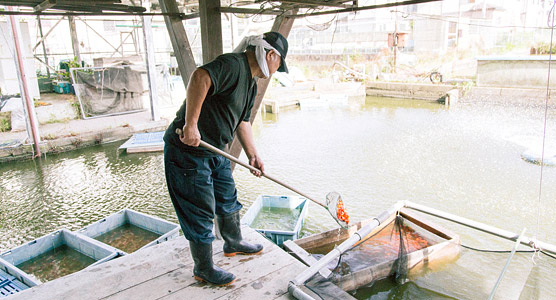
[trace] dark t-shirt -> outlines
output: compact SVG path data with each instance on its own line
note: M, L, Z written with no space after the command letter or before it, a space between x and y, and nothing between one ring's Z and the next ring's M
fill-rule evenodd
M243 121L249 121L257 90L256 82L252 77L246 53L229 53L221 55L211 62L200 67L206 70L209 74L212 82L211 86L203 103L198 122L198 127L202 140L220 149L224 150L227 144L233 140L233 135L239 124ZM165 132L164 141L194 155L208 157L216 155L202 147L193 147L183 144L175 132L176 128L182 129L185 123L185 114L186 106L185 101L177 112L176 117Z

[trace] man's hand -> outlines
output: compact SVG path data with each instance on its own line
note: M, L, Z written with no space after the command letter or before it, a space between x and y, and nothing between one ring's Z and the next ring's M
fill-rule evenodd
M199 146L201 140L201 136L197 126L195 125L190 125L186 124L183 128L181 133L179 137L182 143L183 143L190 146L197 147Z
M259 172L251 171L252 174L258 177L261 177L264 173L264 165L260 157L256 156L254 156L249 158L249 165L250 165L260 170L262 172Z

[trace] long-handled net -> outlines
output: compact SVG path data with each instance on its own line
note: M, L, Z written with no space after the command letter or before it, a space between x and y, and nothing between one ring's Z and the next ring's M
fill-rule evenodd
M349 224L349 216L345 210L342 200L338 192L331 192L326 195L326 205L308 196L304 193L281 181L267 174L227 153L201 140L200 145L201 146L217 154L221 155L238 164L254 172L260 173L268 179L300 195L325 208L339 225L346 229ZM177 128L175 133L181 136L182 134L182 129Z

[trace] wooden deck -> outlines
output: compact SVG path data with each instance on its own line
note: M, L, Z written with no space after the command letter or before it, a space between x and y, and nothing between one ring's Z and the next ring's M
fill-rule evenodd
M242 227L244 238L250 242L261 243L265 247L262 254L251 256L238 255L230 258L224 256L222 250L223 240L216 240L213 244L213 255L215 264L235 274L237 278L235 284L225 287L216 287L196 281L192 275L193 264L189 251L189 244L183 236L81 271L40 285L8 297L9 300L26 299L181 299L199 300L204 299L292 299L287 292L288 282L307 267L280 248L249 227Z

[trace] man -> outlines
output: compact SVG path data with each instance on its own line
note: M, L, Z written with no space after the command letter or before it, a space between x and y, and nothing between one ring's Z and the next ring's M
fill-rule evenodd
M195 279L220 286L231 284L235 279L234 275L214 265L212 260L213 220L216 215L218 228L224 241L224 255L231 256L238 254L252 255L260 253L264 248L259 244L252 245L242 240L239 213L242 206L237 199L237 192L232 175L230 160L199 146L200 139L224 151L232 140L235 131L249 160L249 164L262 172L251 172L260 177L264 171L264 165L255 148L249 119L257 91L256 78L268 78L276 71L287 72L287 67L284 60L288 49L288 41L278 32L268 32L263 35L246 37L234 52L221 55L211 62L196 69L191 76L187 90L186 100L177 113L176 117L165 133L164 139L165 143L164 155L166 179L170 196L185 237L189 242L194 264L193 272ZM181 135L176 134L176 129L181 129Z

